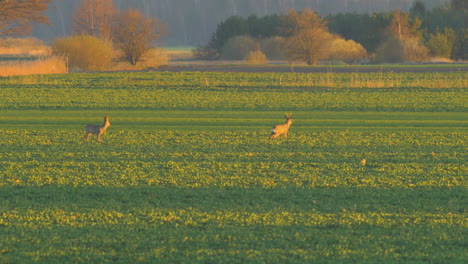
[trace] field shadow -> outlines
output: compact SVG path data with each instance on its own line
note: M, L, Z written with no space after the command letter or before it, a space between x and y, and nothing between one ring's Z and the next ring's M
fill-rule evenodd
M5 186L0 188L0 207L4 210L13 210L17 208L58 208L66 210L109 209L125 211L137 209L185 209L190 208L202 211L213 211L238 210L264 212L274 210L330 212L331 213L344 211L361 212L374 212L378 211L393 212L419 211L456 212L462 212L466 210L464 201L468 198L463 188L441 189L422 188L412 189L340 188L279 188L275 189L255 188L250 189L240 188L186 188L164 187L83 187L61 186L42 186L20 187Z

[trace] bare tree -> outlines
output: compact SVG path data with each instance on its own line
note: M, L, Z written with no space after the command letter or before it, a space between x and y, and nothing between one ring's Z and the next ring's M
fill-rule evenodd
M34 22L43 23L49 23L48 17L43 14L48 8L50 0L0 0L0 35L28 35L32 30L32 26Z
M319 60L327 58L329 54L332 41L335 37L329 32L325 22L314 12L309 9L305 9L303 12L299 13L293 10L290 10L285 18L284 18L281 30L288 36L286 40L286 52L290 60L294 61L299 60L305 61L310 65L317 64Z
M166 32L166 25L156 20L156 18L146 18L140 11L133 9L127 9L127 10L119 14L115 17L113 29L113 40L117 47L121 49L127 59L132 65L136 65L143 54L151 48L151 43L161 37Z
M392 13L392 18L388 30L391 35L399 40L410 38L410 37L420 39L422 38L422 33L419 29L422 23L420 19L416 17L412 19L409 14L398 9Z
M79 6L75 12L73 19L73 28L77 33L89 35L104 39L111 39L111 28L113 16L118 12L114 4L114 0L82 0L81 6Z

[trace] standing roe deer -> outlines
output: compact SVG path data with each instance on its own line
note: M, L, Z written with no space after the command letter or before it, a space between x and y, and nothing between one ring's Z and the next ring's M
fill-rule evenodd
M104 134L104 133L109 126L111 126L109 119L109 116L105 116L104 118L104 122L102 126L94 125L86 125L85 128L85 132L86 132L85 136L83 140L86 142L91 134L96 134L98 142L102 141L101 140L101 135Z
M292 115L293 114L289 113L285 115L286 121L284 124L274 126L271 131L271 138L273 138L273 139L283 134L284 134L284 137L287 138L289 128L293 122L292 119Z

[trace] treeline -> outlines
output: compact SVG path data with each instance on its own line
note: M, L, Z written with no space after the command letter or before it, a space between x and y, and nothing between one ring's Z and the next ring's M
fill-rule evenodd
M143 62L149 67L157 66L167 62L167 58L160 55L158 51L153 48L155 42L165 34L167 26L156 18L147 16L138 10L130 8L120 10L115 4L115 0L81 0L76 7L72 16L68 17L72 24L71 36L57 38L52 41L50 54L66 61L68 69L73 70L77 69L84 70L97 70L111 67L115 62L125 61L134 66ZM23 1L0 1L0 40L6 36L23 36L29 34L34 23L50 23L48 17L43 14L49 7L51 0Z
M169 29L168 34L162 38L168 46L179 45L189 46L206 44L217 24L229 17L234 15L243 16L254 14L261 16L272 14L285 14L288 9L301 10L308 7L323 15L335 14L340 12L349 13L354 12L367 13L380 12L397 9L408 10L414 0L313 0L163 0L140 0L136 1L120 0L115 0L116 7L122 10L129 8L138 9L147 16L156 17L167 24ZM51 0L50 7L46 13L50 20L50 25L35 25L33 35L47 41L61 36L68 35L73 25L69 19L73 14L75 9L80 5L80 1L74 0ZM426 6L431 8L445 4L450 0L423 0Z
M468 31L465 26L468 18L467 10L468 0L452 0L450 5L434 8L430 10L420 1L415 2L407 13L400 10L370 14L343 13L316 18L316 13L312 11L315 15L307 17L305 10L294 15L299 16L306 16L302 22L298 21L295 26L300 26L313 20L319 19L326 27L319 38L316 32L314 36L308 36L318 41L328 37L328 33L341 40L341 44L348 43L348 47L341 47L333 41L329 42L330 47L346 52L351 41L353 47L360 46L367 52L366 59L377 62L391 62L420 61L432 57L438 57L456 60L464 60L468 58L467 50ZM291 48L291 31L286 30L294 12L290 12L286 15L274 15L241 17L237 16L230 17L219 24L207 45L197 48L195 53L199 58L210 59L232 59L232 53L238 53L238 59L255 50L262 50L269 59L274 59L282 56L289 59L293 59L287 51ZM360 56L352 57L350 61L363 60L362 51ZM315 40L309 39L312 45ZM246 43L235 43L242 40ZM272 53L272 45L276 47ZM303 37L307 37L302 33Z

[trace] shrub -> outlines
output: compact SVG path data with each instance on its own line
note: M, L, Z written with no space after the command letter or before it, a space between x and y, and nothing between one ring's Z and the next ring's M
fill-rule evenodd
M85 35L78 35L69 37L56 39L52 45L53 54L68 57L68 68L71 70L77 68L84 70L97 70L109 67L112 63L115 54L111 43L107 41L91 36Z
M264 64L267 60L267 58L265 54L260 50L255 50L257 51L251 51L244 59L247 63L254 64Z
M205 46L201 46L203 47L198 47L192 50L193 56L195 59L206 60L216 60L220 58L220 54L219 53L216 49Z
M399 41L395 38L389 38L382 43L381 43L377 49L375 54L374 59L376 63L395 63L402 62L403 60L403 55L400 49L400 45Z
M376 51L375 58L375 62L380 63L396 63L403 62L422 61L427 59L429 51L426 47L419 43L418 39L412 38L408 38L400 40L395 38L389 38L382 43Z
M266 56L269 60L283 60L287 59L287 57L284 51L286 39L284 37L274 36L275 37L266 38L261 40L260 43L261 49Z
M401 45L402 47L404 60L409 62L416 61L424 61L428 59L428 56L429 52L428 48L423 45L415 38L406 38L408 39L403 39Z
M434 34L431 34L429 39L427 45L432 55L438 57L451 58L454 50L456 49L457 40L457 36L454 30L450 28L445 28L443 32L438 32Z
M363 60L367 57L367 53L365 49L358 43L352 40L347 40L340 38L336 38L332 43L330 49L330 59L335 60L339 60L343 61L347 63L351 63L355 61Z
M245 58L250 52L255 51L259 49L259 43L256 39L249 36L236 36L229 39L224 46L222 52L222 58L228 60L241 60Z
M156 68L162 65L167 65L167 64L169 60L167 55L159 49L155 48L149 50L142 55L144 56L141 57L139 65L142 67L149 68Z

